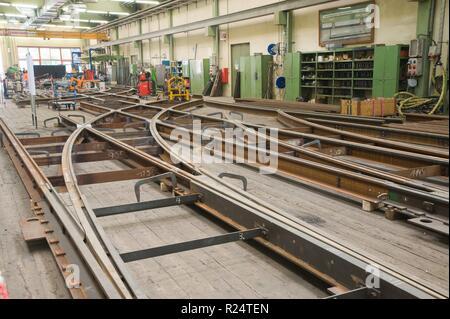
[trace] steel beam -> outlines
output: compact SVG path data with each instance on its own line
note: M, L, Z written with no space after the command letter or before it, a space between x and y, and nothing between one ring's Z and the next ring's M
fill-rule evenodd
M143 250L120 254L121 257L125 263L146 259L187 251L233 242L238 241L244 241L265 235L265 230L262 228L256 228L250 230L234 232L227 234L196 240L152 248Z

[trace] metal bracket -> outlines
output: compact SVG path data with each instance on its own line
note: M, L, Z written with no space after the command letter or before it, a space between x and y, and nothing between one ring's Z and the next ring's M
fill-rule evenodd
M225 116L224 116L223 112L215 112L213 113L207 114L207 116L212 117L217 116L215 115L220 115L220 118L223 119L224 119Z
M86 119L84 115L73 114L69 114L68 117L81 118L83 120L83 124L86 123Z
M166 173L154 176L144 180L139 181L136 183L134 188L137 201L137 202L141 202L140 191L141 186L157 181L161 181L161 180L166 178L170 178L172 183L172 187L174 190L177 186L177 179L176 175L172 172L168 172Z
M335 295L325 298L326 299L378 299L380 296L380 291L377 290L373 288L363 287L361 287L344 293Z
M229 114L231 117L234 113L234 115L238 115L240 118L242 122L244 120L244 116L243 113L234 111L230 111Z
M219 174L218 178L223 178L225 177L233 179L241 180L243 184L243 190L246 191L247 191L248 182L246 177L243 177L245 176L229 173L224 173L226 172Z
M53 117L51 118L46 119L42 122L44 123L44 127L48 128L47 127L47 122L51 121L52 120L57 120L58 124L58 126L61 125L61 122L59 118L57 117Z
M17 132L19 133L14 133L16 137L17 136L35 136L39 138L42 136L39 133L35 132Z
M322 149L321 142L320 140L316 139L316 140L306 143L300 146L303 148L310 147L308 146L318 145L319 149Z
M68 133L72 134L72 130L71 130L68 128L63 128L65 129L61 129L53 131L51 134L52 137L55 136L56 133L65 132L70 132Z

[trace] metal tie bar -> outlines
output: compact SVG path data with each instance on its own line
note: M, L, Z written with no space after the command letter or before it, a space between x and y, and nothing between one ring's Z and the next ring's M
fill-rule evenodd
M250 230L234 232L222 235L174 244L167 245L148 249L120 254L121 257L125 263L146 259L177 253L213 246L238 241L244 241L263 236L268 232L262 228L256 228Z
M41 137L39 133L35 132L19 132L17 133L13 133L17 136L37 136L35 137L39 138Z
M147 210L168 207L173 206L186 205L191 204L197 201L201 198L200 194L189 194L191 195L178 196L169 198L159 199L151 201L135 203L117 206L98 208L93 210L97 217L104 217L109 216L129 213Z

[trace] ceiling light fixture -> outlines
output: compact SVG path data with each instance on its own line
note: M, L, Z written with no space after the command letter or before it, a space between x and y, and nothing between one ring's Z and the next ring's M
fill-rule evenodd
M10 6L18 8L22 8L37 9L38 7L37 5L27 4L20 4L12 3L0 2L0 6L10 7Z
M25 4L11 4L13 7L22 8L37 9L38 7L37 5Z
M5 13L2 15L9 17L25 18L27 18L27 16L26 15L18 14Z
M160 1L144 0L113 0L111 1L117 2L134 3L143 4L156 5L160 4Z

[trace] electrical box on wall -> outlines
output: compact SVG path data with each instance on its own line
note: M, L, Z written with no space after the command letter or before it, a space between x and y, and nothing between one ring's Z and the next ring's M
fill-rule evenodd
M423 57L425 44L425 39L422 39L418 38L420 39L415 39L411 41L409 51L409 57L414 58L419 57Z
M422 75L423 71L423 58L410 58L408 62L408 76L413 77L418 77Z

